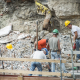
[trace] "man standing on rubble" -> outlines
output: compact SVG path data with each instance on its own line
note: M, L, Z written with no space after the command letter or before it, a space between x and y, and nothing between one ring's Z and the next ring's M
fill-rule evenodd
M60 52L61 51L60 46L60 42L57 36L58 36L59 31L56 29L54 29L53 32L53 37L50 38L48 42L48 43L47 47L49 44L49 46L51 53L51 59L59 59L58 52L57 54L58 50ZM52 62L51 67L52 72L55 72L55 63L53 63ZM60 64L62 65L62 68L65 73L67 73L66 69L65 71L65 67L64 63Z
M66 20L65 23L65 27L69 28L70 29L71 29L72 35L74 35L73 39L74 47L76 43L76 50L79 51L80 45L80 28L78 26L72 25L70 21L68 20ZM77 54L77 60L80 59L80 54Z
M46 59L46 55L48 55L47 51L46 53L46 48L43 48L42 51L35 51L32 55L31 57L34 59ZM32 62L31 64L30 71L34 71L37 66L38 70L38 71L42 71L42 64L39 62ZM49 72L51 72L50 68L47 62L46 64L49 70ZM29 74L29 76L32 76L32 74ZM38 76L43 76L41 75L40 75Z

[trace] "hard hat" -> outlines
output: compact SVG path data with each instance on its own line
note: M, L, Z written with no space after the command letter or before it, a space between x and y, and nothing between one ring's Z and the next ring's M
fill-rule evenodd
M60 32L56 29L54 29L53 32L54 34L58 34Z
M13 49L12 44L10 44L10 43L6 45L7 50L8 49L12 49L12 47Z
M46 51L46 55L48 55L48 50L46 48L42 48L41 50L45 49L44 50Z
M68 21L67 19L65 22L65 27L67 27L70 23L69 19Z

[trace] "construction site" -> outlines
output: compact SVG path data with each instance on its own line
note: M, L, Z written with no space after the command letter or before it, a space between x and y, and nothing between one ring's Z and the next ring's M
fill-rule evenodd
M0 0L0 80L44 80L80 80L80 36L80 0ZM45 55L43 56L48 58L44 59L46 58L32 58L33 55L37 53L38 54L38 51L44 53ZM45 47L41 47L41 49L39 49L39 43L38 41L43 39L46 40ZM43 69L39 70L40 65L34 67L36 68L33 71L31 68L33 62L37 63L41 63L41 68ZM52 53L56 53L55 52L57 53L58 59L56 58L52 58ZM50 48L54 48L54 47L50 45L53 45L53 42L56 44L58 49L52 49ZM50 40L55 36L57 36L57 38L52 42ZM73 29L72 26L76 27L73 25L75 25L78 27ZM53 68L51 67L55 67L55 70L54 72ZM53 66L53 63L55 63L55 66ZM40 55L35 55L38 57ZM49 68L48 66L45 66L49 64Z

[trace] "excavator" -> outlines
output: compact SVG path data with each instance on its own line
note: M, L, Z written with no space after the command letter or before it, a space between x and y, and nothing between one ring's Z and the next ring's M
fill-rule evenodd
M43 5L41 1L40 3L40 0L35 0L35 4L37 8L37 13L39 14L41 11L41 15L45 15L45 18L43 22L43 30L47 30L51 32L52 30L56 28L59 29L60 25L60 24L57 18L55 18L56 14L55 16L55 12L53 8L52 9L51 11L48 6L49 5Z
M51 25L50 24L50 20L52 16L51 11L48 7L45 6L38 2L40 1L36 0L35 0L35 4L37 8L37 13L41 12L43 16L44 14L46 16L43 22L43 30L49 30L49 29Z

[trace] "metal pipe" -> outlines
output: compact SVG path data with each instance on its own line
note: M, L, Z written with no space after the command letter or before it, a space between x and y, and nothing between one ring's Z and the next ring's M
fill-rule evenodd
M2 69L4 69L4 65L2 60ZM2 58L1 48L0 51L1 56ZM5 73L2 74L5 75Z
M73 50L71 50L72 55L71 53L72 64L73 76L73 80L75 80L74 69L73 57Z
M61 51L60 54L60 68L61 80L62 80L62 66L61 55Z
M36 34L37 36L36 35L37 41L37 51L38 49L38 20L37 23L36 30Z
M74 70L74 66L73 57L73 47L71 35L70 33L71 43L72 45L71 54L72 52L71 56L72 64L73 76L73 80L75 80Z

